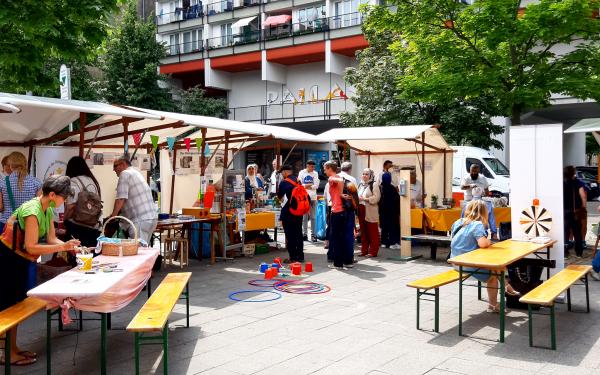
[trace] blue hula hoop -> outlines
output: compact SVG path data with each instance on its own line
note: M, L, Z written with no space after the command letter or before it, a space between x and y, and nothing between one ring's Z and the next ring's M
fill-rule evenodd
M283 297L282 296L281 294L277 292L268 290L241 290L243 291L238 291L230 293L229 295L229 299L239 302L267 302L277 300ZM244 294L246 293L268 293L273 294L276 296L275 297L267 299L257 300L243 300L236 297L234 297L240 294Z

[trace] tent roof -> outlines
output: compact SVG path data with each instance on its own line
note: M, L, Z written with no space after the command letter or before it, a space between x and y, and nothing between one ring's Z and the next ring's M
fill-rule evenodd
M585 119L582 119L563 132L566 133L592 132L600 131L600 118L589 118Z
M415 143L414 140L421 140L423 132L425 135L425 143L439 149L451 150L445 140L436 128L430 125L406 125L404 126L359 127L353 128L338 128L332 129L317 136L320 141L329 142L346 141L352 147L361 151L382 154L384 153L420 151L420 144Z
M0 93L0 127L3 142L11 142L22 143L33 140L46 138L55 135L69 124L79 118L80 112L93 114L112 115L120 117L143 118L150 118L159 119L160 116L148 113L140 112L103 103L40 97L4 93Z

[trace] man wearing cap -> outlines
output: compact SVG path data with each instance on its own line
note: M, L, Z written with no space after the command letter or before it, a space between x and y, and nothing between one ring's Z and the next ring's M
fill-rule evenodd
M315 161L309 160L306 164L306 168L300 172L298 178L308 193L310 198L310 211L303 216L303 240L308 241L308 220L310 216L311 228L311 241L316 243L316 210L317 190L319 186L319 178L318 174L315 170Z
M288 164L281 167L281 173L282 179L277 190L277 196L282 202L282 206L280 218L283 226L286 239L286 247L290 258L283 262L304 262L303 242L302 233L302 216L296 216L291 214L289 210L289 206L293 190L295 186L290 180L296 182L298 181L297 177L293 175L292 167Z

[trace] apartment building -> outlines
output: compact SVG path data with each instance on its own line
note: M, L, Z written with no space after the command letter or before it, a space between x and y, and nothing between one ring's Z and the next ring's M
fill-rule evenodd
M337 125L340 112L351 109L352 103L347 98L352 95L352 89L344 80L344 69L355 64L355 52L368 46L361 30L362 16L358 11L360 4L375 0L224 0L205 2L198 0L156 1L157 40L166 43L168 56L161 61L160 73L170 74L174 85L185 88L197 85L205 86L210 93L227 96L231 119L272 124L283 124L317 132Z

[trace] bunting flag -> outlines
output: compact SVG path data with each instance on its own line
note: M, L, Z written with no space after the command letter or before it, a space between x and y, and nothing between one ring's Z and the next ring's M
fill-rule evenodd
M206 143L205 150L205 154L204 152L205 157L210 157L211 154L209 145L207 144Z
M166 139L168 147L169 150L172 151L174 147L175 143L175 137L167 137Z
M155 152L157 148L159 139L159 137L155 135L150 135L151 142L153 147L153 152Z
M191 143L191 139L187 137L184 140L184 142L186 147L186 151L188 152L190 151Z
M140 146L140 145L142 138L142 133L134 133L132 136L135 144L136 146Z
M201 152L201 150L203 139L201 138L196 138L195 141L198 152Z

